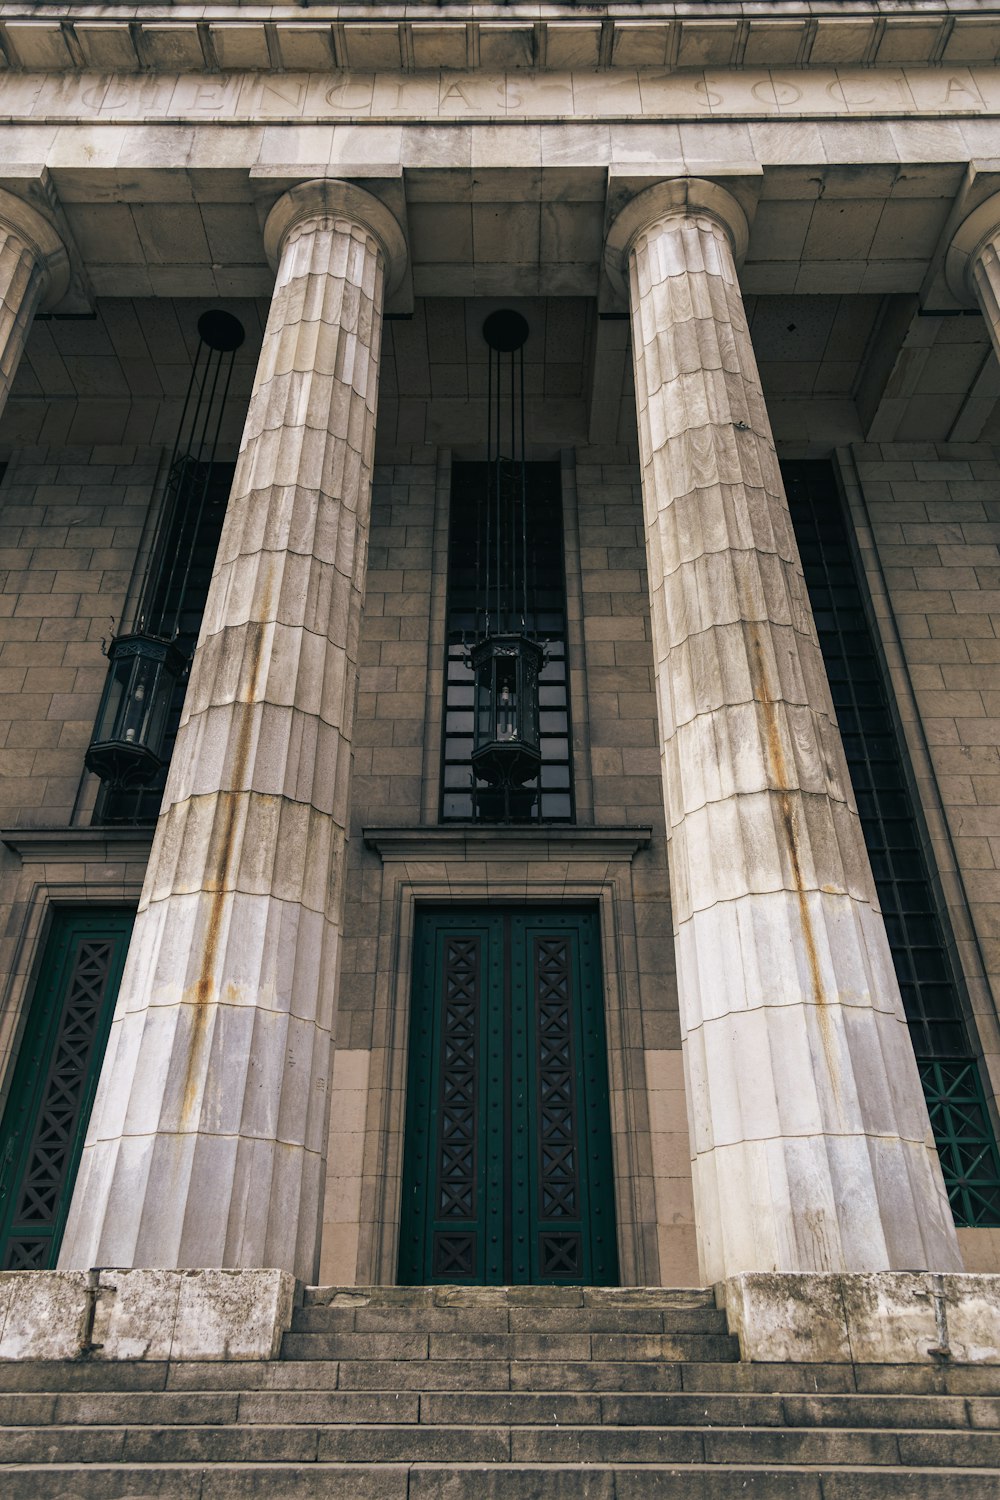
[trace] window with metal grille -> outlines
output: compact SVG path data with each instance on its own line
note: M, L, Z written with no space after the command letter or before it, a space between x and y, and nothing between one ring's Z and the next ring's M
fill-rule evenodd
M235 469L233 463L213 463L203 506L180 508L175 512L171 533L165 542L165 556L191 558L190 568L167 569L161 574L157 594L149 610L153 619L177 620L176 646L191 662L198 637ZM103 784L97 798L93 822L100 824L147 823L155 821L160 809L172 749L176 738L189 675L187 671L174 687L165 736L168 761L150 784L141 788L115 789Z
M831 468L824 462L801 462L782 465L795 534L911 1036L954 1216L959 1225L1000 1225L1000 1161L978 1061L966 1028L959 986L933 888L928 853L921 838L906 769L905 752L892 711L887 682L868 615L864 589L845 514Z
M539 776L510 795L510 821L572 822L574 817L570 732L560 466L556 461L527 464L527 524L528 582L526 632L545 644L545 658L539 681L539 720L542 763ZM477 629L477 593L480 571L477 562L483 543L488 468L484 463L457 462L453 465L449 540L446 681L440 812L441 821L503 822L507 815L500 792L473 778L471 759L473 744L473 672L467 656Z

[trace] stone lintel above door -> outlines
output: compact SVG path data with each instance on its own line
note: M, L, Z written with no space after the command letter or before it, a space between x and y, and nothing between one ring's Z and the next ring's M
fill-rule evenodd
M436 826L430 827L367 827L362 832L366 847L379 853L383 862L420 857L426 860L483 859L506 861L529 853L532 857L575 862L602 854L615 859L630 859L636 853L649 847L653 831L647 826L609 826L605 827L551 826L498 828L480 825L458 826Z

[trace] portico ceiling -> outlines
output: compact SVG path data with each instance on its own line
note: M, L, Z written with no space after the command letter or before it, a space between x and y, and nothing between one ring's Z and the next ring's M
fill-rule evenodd
M958 197L971 191L961 164L807 164L771 166L745 183L753 222L741 279L776 433L783 440L842 441L852 438L966 440L1000 429L999 388L982 319L962 312L945 289L938 270ZM547 402L544 428L569 443L590 436L631 436L633 421L626 325L601 267L610 182L604 167L436 166L430 164L360 181L389 200L407 228L412 284L384 343L382 433L398 425L402 440L460 440L463 431L478 432L475 355L456 333L451 350L442 349L446 329L458 330L465 315L454 299L522 299L545 309L544 326L562 329L536 397ZM31 406L46 397L130 405L132 426L170 430L170 403L186 370L186 355L174 364L169 336L144 344L143 330L171 320L164 302L195 298L244 305L258 337L274 277L263 251L262 220L283 182L258 169L129 165L127 135L116 168L51 165L51 184L99 315L88 336L86 323L42 325L30 344L9 417L24 437L38 425ZM126 298L144 307L136 340L125 333ZM634 181L618 173L618 192L641 188L645 167ZM436 311L428 325L423 300L431 298Z
M598 295L608 194L608 171L601 167L427 167L405 169L394 191L407 221L414 293L418 296L520 295ZM282 183L240 171L165 168L63 169L55 164L50 176L95 294L119 296L268 296L272 278L263 250L260 218ZM832 165L820 164L769 168L753 186L755 209L742 283L748 294L917 292L925 278L964 176L961 165ZM380 177L368 184L384 193L390 184ZM506 135L497 152L512 152Z
M970 421L987 437L1000 436L1000 380L981 316L915 316L916 298L870 294L780 294L748 294L747 312L776 438L785 445L822 447L871 436L880 441L970 439ZM530 435L540 453L587 440L592 433L595 362L610 379L605 437L634 441L634 410L627 322L600 317L594 297L498 297L417 299L412 315L388 319L383 344L379 422L379 440L390 444L434 442L475 452L485 424L486 361L480 326L491 308L514 299L530 323L525 365ZM198 314L221 299L101 297L94 317L36 319L0 430L0 456L15 445L82 442L170 444L190 371ZM230 425L223 440L235 449L268 308L267 297L222 299L248 330L236 362ZM602 357L597 340L608 340Z

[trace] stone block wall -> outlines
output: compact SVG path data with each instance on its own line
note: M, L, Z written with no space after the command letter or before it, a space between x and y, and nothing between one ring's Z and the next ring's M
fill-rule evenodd
M994 1094L1000 1096L1000 677L1000 449L984 444L910 444L860 444L842 455L842 471L939 880ZM967 1270L1000 1270L1000 1229L959 1230Z
M121 613L161 459L161 449L127 447L21 448L8 461L0 491L0 829L67 825L73 820L85 754L107 670L100 643L111 638Z
M698 1284L689 1140L685 1108L673 936L670 912L651 626L649 610L640 473L635 449L623 447L577 449L575 475L578 506L584 657L580 694L574 694L574 717L579 701L587 719L595 824L647 824L654 830L650 849L636 856L632 869L632 910L639 967L635 989L636 1007L629 1017L629 1044L635 1051L633 1076L645 1080L647 1098L637 1101L645 1117L635 1140L649 1201L639 1208L654 1235L661 1278L670 1285Z
M392 1120L389 1170L398 1169L402 1126L378 1083L385 1073L394 954L396 913L383 908L381 863L378 854L365 849L360 833L368 824L413 826L422 819L432 586L437 450L427 446L379 449L374 473L366 596L360 648L358 697L353 756L351 818L339 1009L331 1097L331 1117L320 1270L321 1281L354 1282L360 1253L370 1259L372 1235L380 1212L379 1200L382 1121Z
M162 458L162 448L75 446L18 448L7 458L0 483L0 831L13 833L87 823L96 780L85 775L83 761L107 672L101 642L111 638L123 607ZM109 843L97 837L76 851L63 846L37 850L27 861L0 845L0 1110L10 1083L9 1064L44 939L47 892L75 902L135 903L142 880L146 843L133 839Z
M434 536L436 449L423 447L380 454L374 475L367 583L359 663L359 684L352 780L351 839L337 1047L347 1049L370 1049L380 997L378 975L391 969L391 927L380 921L380 863L377 855L364 849L360 835L365 825L411 825L421 821L425 713L427 707L428 649L431 621L431 561Z

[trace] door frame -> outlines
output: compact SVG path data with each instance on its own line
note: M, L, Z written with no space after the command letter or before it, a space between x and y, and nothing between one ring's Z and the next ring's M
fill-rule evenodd
M602 963L619 1273L621 1285L659 1284L655 1238L644 1234L638 1211L649 1189L648 1108L641 1045L635 1038L640 1006L631 865L635 853L649 846L649 828L576 828L503 829L439 828L365 829L364 842L382 858L382 930L391 948L391 958L379 977L369 1083L367 1140L362 1191L362 1219L357 1271L358 1284L393 1285L397 1279L415 914L418 905L448 906L589 907L597 910Z

